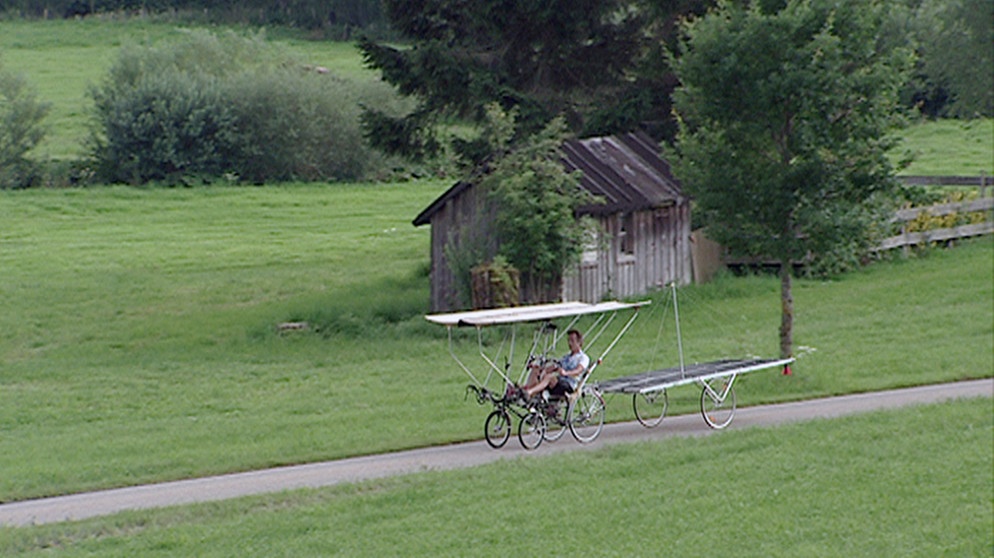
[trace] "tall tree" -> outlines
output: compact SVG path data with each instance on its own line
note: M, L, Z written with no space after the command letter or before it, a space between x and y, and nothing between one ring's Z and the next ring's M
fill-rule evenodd
M895 187L892 165L884 154L891 145L886 134L896 123L898 92L912 64L911 53L897 49L883 50L877 34L885 15L882 3L862 0L774 0L743 5L726 0L706 16L685 22L684 36L672 61L681 85L673 98L680 123L675 171L692 194L713 238L739 253L776 258L780 265L782 312L779 350L784 358L793 353L792 263L808 256L843 251L866 237L871 220L870 201Z
M431 153L440 146L431 126L441 118L457 116L479 124L485 117L483 106L497 101L504 110L518 109L520 134L531 135L556 116L563 116L572 130L580 130L587 115L609 101L630 79L630 72L644 45L642 11L636 9L637 0L502 0L384 0L385 11L393 27L413 43L408 49L361 39L360 46L368 65L381 71L385 80L397 87L402 94L419 99L419 108L406 115L387 114L369 107L365 120L369 139L380 149L416 158ZM465 142L457 146L471 163L487 156L484 144Z
M934 88L946 93L949 97L948 106L940 106L936 112L962 118L989 117L994 116L994 22L994 3L989 0L924 0L918 8L915 34L918 38L921 55L920 69ZM921 99L927 102L934 99Z

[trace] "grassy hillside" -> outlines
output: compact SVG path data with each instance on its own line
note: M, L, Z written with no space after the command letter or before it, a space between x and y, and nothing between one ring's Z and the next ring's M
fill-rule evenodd
M487 410L463 399L466 377L447 355L444 331L425 322L429 230L410 226L410 220L448 185L422 182L402 185L294 186L259 188L42 190L0 193L0 425L0 501L355 455L479 437ZM772 372L753 375L739 385L742 405L991 375L994 370L993 247L989 238L906 261L883 263L833 281L798 281L796 339L802 355L791 378ZM712 284L685 289L680 295L684 345L689 361L777 352L778 283L773 277L723 278ZM597 373L604 379L676 363L674 328L662 294ZM674 412L693 410L698 393L690 389L671 395ZM628 401L609 400L610 419L631 419ZM477 363L475 337L456 343L466 362ZM307 332L277 333L277 324L305 320L313 325Z
M913 161L909 168L901 172L907 175L942 176L956 175L975 176L983 174L989 177L994 176L994 119L983 119L971 121L946 120L930 122L926 121L915 123L901 131L902 143L896 150L895 155L907 153L912 155Z
M51 112L45 123L50 129L45 141L36 150L36 156L45 158L70 159L83 155L92 103L87 95L89 88L99 83L116 58L119 48L126 44L154 44L181 38L188 28L182 24L136 18L125 20L88 18L83 20L13 21L0 21L0 64L5 69L24 76L37 91L40 99L51 104ZM288 57L306 64L330 68L337 74L349 79L372 79L375 74L363 68L360 55L352 43L316 42L290 38L286 32L276 32L270 35L273 42L286 49ZM246 33L257 33L261 30L239 30Z

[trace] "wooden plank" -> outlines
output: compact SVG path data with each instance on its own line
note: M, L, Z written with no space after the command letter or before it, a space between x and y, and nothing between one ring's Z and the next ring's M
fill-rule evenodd
M916 245L931 242L944 241L994 233L994 222L987 222L950 228L908 233L887 238L874 248L874 251L882 251L905 246Z
M896 212L892 222L900 222L909 221L917 218L920 214L925 213L932 216L941 216L956 213L965 213L981 211L989 211L994 209L994 198L980 198L966 202L958 202L911 208L900 210Z
M900 176L896 177L905 185L957 186L985 186L994 183L990 177L983 175L978 176Z

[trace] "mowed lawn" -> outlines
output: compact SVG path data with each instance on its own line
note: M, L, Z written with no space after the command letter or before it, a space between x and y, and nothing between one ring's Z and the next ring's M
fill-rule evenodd
M444 331L425 322L429 230L411 226L410 220L449 184L441 181L386 185L294 185L260 188L38 190L0 193L0 471L0 500L5 501L334 458L479 438L487 409L463 398L467 378L447 354ZM741 405L989 376L994 368L993 250L989 236L948 251L934 249L914 258L883 262L832 280L799 280L796 288L798 361L790 378L771 371L744 378L737 388ZM711 284L682 289L680 310L685 352L689 361L752 355L776 356L779 296L776 277L725 277ZM672 313L662 292L596 374L604 379L677 363ZM694 412L698 392L689 389L671 394L673 412ZM609 398L609 419L631 419L629 401ZM457 337L456 349L470 362L477 362L475 337ZM294 321L310 322L308 331L278 333L279 324Z
M538 553L551 556L655 557L660 556L815 557L881 557L988 556L994 544L992 525L994 415L989 397L761 429L732 429L712 436L600 447L590 451L515 459L459 471L424 473L317 490L305 490L169 509L133 512L75 523L25 528L0 528L0 550L6 556L199 557L456 556L500 556Z

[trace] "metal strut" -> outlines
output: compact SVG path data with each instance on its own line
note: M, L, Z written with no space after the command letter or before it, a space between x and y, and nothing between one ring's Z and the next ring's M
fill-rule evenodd
M685 379L685 366L684 355L682 345L682 341L677 294L676 283L671 282L672 296L674 307L675 321L677 340L681 377Z

